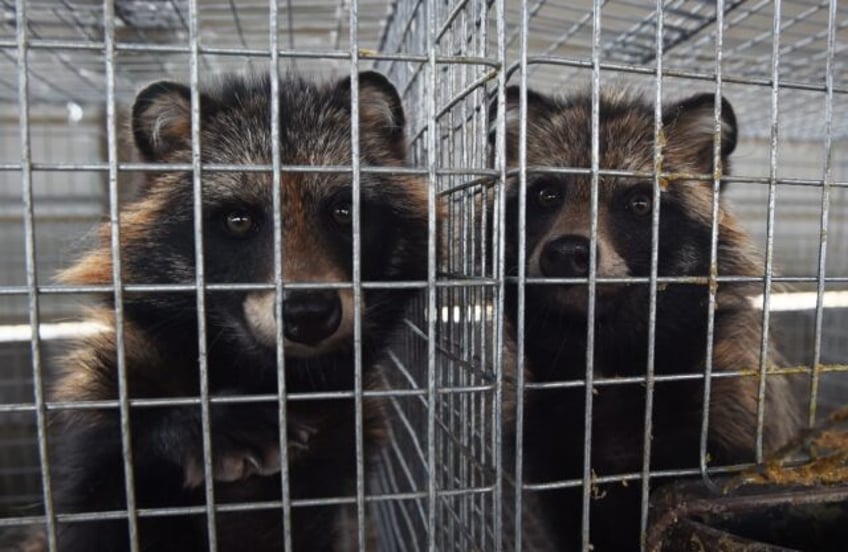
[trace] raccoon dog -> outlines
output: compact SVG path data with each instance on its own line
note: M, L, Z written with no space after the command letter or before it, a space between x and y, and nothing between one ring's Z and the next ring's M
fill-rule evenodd
M708 276L711 246L712 181L684 178L662 183L660 205L653 205L653 178L600 176L598 190L597 275L602 278L649 276L651 263L652 211L660 208L658 276ZM589 275L590 235L590 175L530 174L526 192L526 273L528 277L583 278ZM586 376L588 289L587 284L530 284L526 286L525 352L530 376L538 382L581 380ZM528 391L524 449L527 483L580 478L583 474L585 389L578 387ZM598 283L596 292L593 363L595 378L645 377L647 364L649 291L647 284ZM591 472L599 477L638 472L642 469L646 386L638 382L595 386L592 405ZM703 373L707 349L708 289L706 285L673 283L658 288L654 369L658 375ZM527 166L591 167L591 98L587 94L557 100L528 90L527 123ZM656 382L652 417L651 470L698 467L704 379L694 379ZM759 380L755 377L724 377L711 380L708 449L713 465L754 461ZM600 99L600 168L651 173L654 168L654 106L629 93L606 93ZM748 302L761 285L722 282L717 291L712 371L758 370L762 316ZM663 173L713 174L714 95L704 93L667 107L664 112ZM639 546L639 485L599 485L592 500L591 539L595 550L636 550ZM718 275L761 276L762 264L745 232L723 203L718 216ZM769 377L766 390L764 445L769 452L787 440L800 425L800 403L786 378ZM549 528L558 535L560 549L580 548L581 490L566 489L539 493ZM512 184L507 203L507 268L517 270L518 186ZM507 155L510 165L518 164L519 90L510 88L507 103ZM722 100L721 159L724 172L737 141L737 123L729 102ZM508 318L517 317L516 286L510 286L507 299ZM776 353L770 353L769 367L781 363Z
M204 171L202 178L205 279L210 284L272 283L274 275L272 173ZM124 292L124 338L128 394L132 399L194 397L199 393L197 304L195 292ZM284 282L350 282L352 278L352 186L350 173L287 172L284 168L280 184ZM120 256L125 284L192 284L195 280L195 247L191 172L167 169L148 174L139 198L122 210L120 221ZM205 293L209 395L214 398L278 393L274 290L211 290ZM282 299L286 389L290 393L354 390L354 303L352 286L322 289L287 288ZM132 406L129 422L136 507L147 508L204 504L201 406ZM54 484L58 513L124 510L126 503L118 410L101 409L59 411L52 419ZM422 280L427 276L427 193L421 180L365 173L361 177L361 273L363 281ZM271 400L260 403L211 403L210 420L216 503L281 500L278 405ZM353 495L356 451L353 398L297 401L288 403L290 491L294 500ZM320 86L291 76L280 81L279 145L283 165L351 165L351 79ZM233 78L200 93L202 162L218 164L271 164L270 84L268 78ZM139 92L132 110L132 134L140 155L149 162L191 163L190 89L174 82L157 82ZM118 371L112 300L104 300L90 315L112 330L82 341L61 361L62 371L52 390L53 401L118 399ZM406 164L405 119L397 90L379 73L359 74L359 118L361 159L364 166L400 166ZM377 361L411 291L364 289L362 296L362 350L365 386L379 385ZM219 550L282 550L282 513L279 508L216 514ZM350 545L344 506L317 506L292 509L292 537L295 550L341 550ZM205 550L208 544L205 515L138 517L140 550ZM119 519L59 523L58 541L60 551L128 550L128 522ZM108 227L103 227L100 245L62 275L64 282L87 285L111 283L112 265ZM364 414L366 448L381 439L380 406L366 400Z

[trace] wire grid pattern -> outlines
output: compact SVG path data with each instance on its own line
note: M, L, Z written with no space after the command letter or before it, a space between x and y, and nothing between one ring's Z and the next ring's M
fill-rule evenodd
M383 2L353 2L358 11L337 3L314 3L303 12L283 6L269 24L268 4L174 0L166 2L114 1L114 27L98 2L2 1L7 24L0 35L0 100L24 104L74 102L86 108L104 102L111 107L94 158L75 164L47 150L39 160L35 110L21 111L18 150L0 160L11 184L24 183L23 203L11 204L25 232L14 239L24 250L23 280L2 280L3 299L20 299L32 326L51 314L41 305L62 290L42 283L40 233L53 231L38 223L38 180L43 173L86 178L82 196L109 183L109 194L93 201L115 218L118 168L134 168L117 158L115 104L129 100L143 82L167 76L195 84L200 76L242 66L245 58L259 71L268 63L268 36L277 41L281 65L321 75L371 65L359 56L379 58L376 64L399 88L409 114L413 164L445 204L447 219L439 230L450 244L385 366L393 388L404 391L389 398L393 435L370 482L378 494L359 487L355 499L361 514L366 496L375 507L386 550L490 550L502 547L500 426L503 274L496 251L481 236L501 232L503 220L480 217L485 205L498 201L504 169L487 156L489 128L503 134L502 122L489 121L487 108L507 80L545 91L583 89L613 82L637 85L655 94L657 72L665 76L657 100L677 96L694 85L709 92L719 83L736 107L743 135L764 138L752 147L758 157L732 179L728 192L756 211L745 219L759 223L763 248L772 248L779 260L781 221L781 198L787 197L786 217L797 215L798 203L790 190L804 190L810 212L797 224L810 239L808 261L784 278L767 266L763 277L823 291L848 287L844 260L846 104L844 36L848 14L834 2L782 2L778 18L770 1L726 1L715 4L688 0L665 2L661 18L652 2L459 2L442 4L396 1L387 13ZM24 444L38 449L45 441L40 369L46 357L35 335L27 354L18 353L35 377L0 406L0 414L33 420L40 438ZM845 363L843 312L819 308L809 312L806 364ZM797 166L790 153L796 139L814 149L813 163L802 173L782 173ZM773 63L773 26L779 29L780 57ZM649 481L660 474L624 474L620 479ZM5 517L0 527L41 518ZM43 462L27 476L45 477L49 467ZM671 279L640 279L639 284L656 286ZM565 482L590 489L588 473L582 481ZM13 374L10 387L20 389L21 377ZM23 10L27 28L14 26ZM302 34L299 22L317 22ZM704 471L704 465L685 472L694 476ZM655 38L659 29L663 38L660 52ZM53 517L46 494L47 521ZM12 434L7 448L20 444ZM126 398L111 406L129 407ZM592 520L584 518L584 536Z
M270 23L268 2L259 0L246 2L231 0L115 0L115 94L119 101L130 102L142 83L168 77L184 82L189 80L190 36L192 13L197 16L197 35L203 54L199 59L199 69L205 77L249 67L259 70L266 68ZM27 31L29 51L30 92L33 102L62 103L72 101L82 105L101 104L106 100L106 71L103 61L105 31L102 2L98 0L28 0L27 5ZM293 57L282 58L284 67L297 68L300 59L310 60L300 67L319 77L346 70L347 48L350 37L349 6L342 0L319 0L308 2L279 1L279 22L276 33L280 48ZM2 0L3 20L0 24L0 101L16 102L15 55L15 31L17 19L14 0ZM386 0L362 0L357 2L358 14L357 42L362 49L373 49L382 34L388 8Z
M37 457L37 446L32 431L35 421L32 413L24 412L0 413L0 484L0 515L19 515L24 504L36 504L40 502L40 479L38 466L32 460ZM22 397L32 397L32 366L27 343L19 343L10 345L6 344L0 351L0 359L4 368L3 378L0 382L0 404L9 404L18 402Z
M375 65L397 85L411 114L410 135L414 166L428 166L428 175L444 207L445 223L439 230L445 244L438 274L457 283L437 290L436 341L428 342L429 309L423 299L410 317L407 341L392 357L389 374L398 387L436 390L435 404L418 397L392 402L396 418L393 424L394 443L386 453L382 473L394 493L427 488L436 496L435 507L423 501L401 505L400 512L387 512L384 526L395 527L396 538L383 544L386 550L494 550L499 541L500 471L499 397L496 351L500 351L497 314L492 307L498 294L497 263L492 264L493 251L482 237L490 232L484 212L494 197L496 172L490 167L488 105L504 60L490 44L504 24L496 22L497 4L481 2L438 3L397 2L380 49L385 52L427 53L431 58L426 65L383 60ZM459 55L466 63L438 63L437 58Z
M40 469L45 517L3 518L1 526L38 522L46 524L50 550L56 547L55 514L50 493L50 473L46 450L46 409L44 396L42 350L38 332L40 315L39 300L42 290L39 286L36 259L32 132L30 109L29 79L34 75L29 66L28 26L16 25L15 37L17 76L20 152L19 178L22 184L25 255L25 285L6 286L4 295L24 294L28 299L29 324L32 329L31 348L32 387L36 397L34 404L19 403L3 404L3 413L34 413L37 420ZM139 515L152 515L156 511L140 513L136 510L132 476L128 418L130 403L127 391L123 351L121 274L117 225L119 204L118 177L117 98L115 63L115 4L106 1L102 6L103 33L106 101L105 116L106 139L105 166L95 169L108 172L108 213L113 226L112 241L114 292L116 307L119 399L103 405L120 408L127 511L110 514L128 518L132 549L138 548L136 523ZM215 513L216 509L211 478L209 420L209 393L205 350L203 248L197 247L196 261L197 269L196 293L198 306L200 377L201 382L199 402L202 410L205 471L206 505L199 509L207 514L210 549L216 549ZM190 1L187 15L189 80L192 88L193 181L195 205L194 243L202 244L203 232L200 213L201 195L198 91L200 56L198 50L198 5ZM356 315L355 343L359 348L361 279L359 273L358 191L359 185L358 128L352 128L354 207L354 263L353 280ZM356 499L359 542L362 549L365 537L364 511L363 456L359 449L357 471L358 475ZM347 59L353 81L352 118L357 119L356 85L358 45L355 31L350 37L346 53L336 55ZM277 85L279 48L276 29L278 18L275 5L271 5L271 29L272 88ZM357 404L357 434L361 443L362 366L359 360L362 351L357 350L357 385L354 393ZM287 520L292 504L286 489L286 445L282 442L283 490L282 508ZM280 181L280 163L277 144L279 134L276 128L272 133L274 160L272 170L275 184ZM281 294L280 247L276 247L275 264L278 320ZM16 19L27 22L27 3L20 0L14 6ZM280 245L280 210L275 209L275 241ZM280 335L278 350L280 378L282 382L283 361L282 340ZM345 11L354 30L358 27L356 10ZM286 547L290 548L290 523L285 523ZM285 408L280 408L280 426L286 427ZM275 204L279 204L279 186L274 186ZM285 401L285 389L281 388L279 400ZM274 95L272 113L279 108ZM73 405L52 405L52 409ZM56 293L74 291L55 289Z
M805 230L818 223L820 204L816 187L820 185L826 123L824 105L830 2L798 0L726 0L724 10L721 56L722 92L733 104L741 132L741 143L733 158L733 177L739 185L729 187L731 196L763 250L767 238L764 225L770 162L771 109L765 98L770 93L775 4L780 6L778 73L778 112L777 176L781 186L777 194L778 224L775 228L776 265L784 275L810 275L816 272L818 236ZM561 2L527 1L527 25L528 85L540 91L556 93L586 90L590 84L592 41L591 1ZM714 79L717 3L697 0L672 0L662 3L663 38L662 49L663 95L668 101L690 94L692 90L709 91ZM603 86L626 86L651 93L655 80L657 9L655 1L602 1L598 59L602 72L600 78ZM848 39L848 6L837 3L834 18L834 38L831 74L833 82L831 133L833 141L832 177L839 186L831 195L831 229L843 233L848 226L848 198L843 191L847 180L844 151L848 148L848 83L845 68ZM521 4L509 2L506 9L508 59L513 73L519 54ZM830 255L827 272L840 276L848 273L848 260L842 255ZM798 237L806 241L806 236L813 236L809 248L801 252Z
M105 183L100 172L76 172L45 171L33 173L34 212L37 248L36 271L43 282L52 282L58 267L68 265L86 235L102 217L106 203ZM85 120L68 124L66 109L46 106L31 118L30 136L33 160L37 162L71 163L96 160L103 154L103 122L92 111ZM0 171L0 249L4 255L4 261L0 267L0 286L24 286L26 276L24 246L23 208L20 199L20 173L16 171ZM21 159L17 130L18 123L10 112L0 116L0 160L12 162ZM78 315L78 301L74 298L56 296L44 299L41 315L50 320L57 320ZM7 324L25 323L27 319L26 303L22 295L3 296L0 323Z
M820 102L811 103L809 91L824 93L824 81L828 52L828 26L830 2L826 0L784 0L778 3L767 0L728 0L722 3L723 21L721 70L726 92L742 119L745 135L768 138L770 134L770 116L767 102L761 100L770 88L775 4L780 6L780 60L776 77L781 82L781 135L798 140L807 139L819 141L825 130ZM527 46L529 85L544 91L561 91L587 87L592 47L592 1L559 2L529 0L527 4L529 33ZM672 96L684 94L700 81L705 89L713 81L715 70L717 3L698 0L670 0L661 3L663 27L662 59L665 93ZM609 69L617 82L650 87L656 61L657 2L636 0L605 1L599 5L603 22L600 30L598 60L603 69ZM848 89L845 52L848 23L848 6L837 4L834 24L835 40L832 65L834 96L833 138L844 139L848 134L848 104L844 97ZM509 60L515 62L519 48L521 3L509 3L507 10Z
M518 356L523 352L524 283L546 283L546 279L528 279L524 273L525 193L527 180L526 153L526 88L554 77L557 83L546 87L589 90L592 98L591 191L590 207L591 237L588 284L589 293L586 370L583 381L527 385L536 388L577 384L585 388L584 457L583 480L546 482L522 487L534 491L580 484L583 496L582 549L590 549L592 484L640 479L642 495L641 529L647 529L650 491L663 477L700 473L709 488L714 467L707 468L707 443L715 321L716 289L710 286L705 370L702 420L700 466L668 473L654 473L651 469L651 446L645 446L642 473L596 477L591 466L593 391L594 385L617 385L625 382L596 379L593 368L595 290L597 283L598 180L603 172L599 167L598 107L600 87L610 81L638 83L640 76L648 97L653 99L655 118L658 122L666 96L678 86L686 86L691 94L692 80L704 79L717 98L733 89L746 92L757 101L735 103L743 115L751 105L762 118L754 120L753 135L767 136L768 175L758 181L766 185L765 262L762 276L752 279L764 283L763 327L770 328L770 301L775 281L792 279L776 276L774 263L775 201L778 183L788 183L778 176L778 154L782 138L804 140L816 135L822 142L818 174L807 183L817 188L819 204L818 264L812 276L795 280L816 283L818 293L812 362L805 365L820 366L823 311L821 307L825 281L844 282L844 278L826 277L829 212L833 177L834 137L839 137L843 125L834 119L842 92L833 72L836 62L836 31L841 14L833 1L804 12L809 21L790 9L784 12L781 3L760 3L756 10L745 10L741 2L717 2L700 27L691 32L682 48L673 39L679 28L674 22L680 13L669 5L687 4L658 2L655 10L645 7L650 18L632 27L633 33L623 36L639 37L654 50L646 55L628 39L611 43L603 15L612 3L595 0L581 19L549 44L539 44L540 36L531 31L531 21L549 15L547 2L521 6L514 34L517 61L511 66L522 93L519 147L519 189ZM816 57L802 62L815 72L790 75L809 81L798 86L818 91L816 106L793 110L798 100L788 101L781 69L784 56L791 70L794 48L783 43L783 30L801 21L822 26ZM685 281L680 278L658 278L657 270L659 212L653 211L651 275L647 278L615 280L649 285L647 375L636 380L645 384L646 396L644 443L650 443L654 386L660 377L654 373L657 284ZM766 49L758 63L732 64L733 57L748 46L737 46L729 23L742 21L758 11L766 12L765 38L755 39ZM714 177L709 281L713 284L738 278L717 275L719 175ZM766 353L770 348L768 331L761 338L759 404L756 451L758 462L763 458L763 436ZM809 420L815 421L819 398L820 370L809 371L812 380ZM688 47L698 49L702 62L689 49L683 58L688 69L673 68L680 60L665 49L682 51ZM745 76L731 72L749 64L766 72L765 78L750 71ZM654 174L654 204L659 204L660 174ZM713 126L719 133L721 112L717 101ZM548 172L586 174L578 170L557 168ZM685 379L681 373L661 377L668 381ZM578 53L561 53L561 47L574 48L576 42ZM613 17L612 36L622 36ZM661 127L656 126L654 143L659 144ZM720 146L716 140L713 156L718 159ZM518 433L519 451L522 435L520 415ZM706 29L706 38L698 41L697 34ZM690 6L686 17L699 13ZM665 23L670 23L672 33L665 33ZM623 78L603 76L623 72ZM542 173L546 168L533 167L534 173ZM735 18L737 7L746 15ZM736 181L756 180L742 175ZM657 145L655 161L662 158ZM786 109L793 111L786 124ZM800 122L793 118L803 111ZM824 12L824 21L815 15ZM515 519L521 520L520 507Z

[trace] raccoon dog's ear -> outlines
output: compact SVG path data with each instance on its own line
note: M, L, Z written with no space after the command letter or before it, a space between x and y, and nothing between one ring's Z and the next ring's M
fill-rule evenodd
M518 141L520 136L520 86L511 86L506 89L506 119L505 123L506 129L506 138L507 156L511 163L517 162ZM528 121L533 121L556 109L556 105L550 98L531 89L527 89L527 113ZM497 97L491 103L489 109L489 139L490 145L494 145L497 126Z
M159 81L148 86L137 95L132 109L132 130L135 142L144 159L148 161L157 161L166 160L170 153L191 149L191 90L184 85L168 81ZM214 108L214 102L202 94L201 99L202 116L207 116Z
M697 161L699 169L708 172L713 172L713 149L715 130L715 95L710 93L696 95L664 109L663 120L669 148L682 153ZM736 146L738 133L737 122L732 106L726 99L722 97L721 112L721 156L725 168L728 156L733 152Z
M406 160L405 129L406 121L402 103L397 90L385 76L375 71L359 72L358 78L359 86L359 115L360 133L364 140L382 140L383 144L388 146L395 157L401 160ZM350 110L350 77L340 80L337 86L343 108Z

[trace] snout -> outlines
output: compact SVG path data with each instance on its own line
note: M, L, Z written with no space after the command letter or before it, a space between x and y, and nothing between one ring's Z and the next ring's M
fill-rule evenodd
M287 292L283 303L284 335L290 341L312 346L316 345L334 334L339 327L342 317L342 305L338 292L334 290L311 290L307 291L295 291Z
M588 236L573 231L550 235L536 247L528 260L528 274L533 277L558 278L588 278L589 272L591 243ZM585 315L588 309L589 287L584 283L562 285L545 285L533 286L532 291L537 300L543 302L547 308L555 307L562 311L580 316ZM631 275L626 261L618 252L615 245L606 233L599 232L596 253L596 273L599 278L622 278ZM596 288L596 315L601 315L609 309L613 309L628 287L624 283L599 283Z
M540 270L545 277L557 278L586 277L589 273L589 252L590 242L586 237L575 235L565 235L547 243L541 253L540 262Z
M343 289L339 290L285 290L283 298L283 335L285 339L285 355L295 357L309 357L330 352L351 345L354 327L352 290ZM272 290L246 294L244 305L244 328L249 339L269 347L276 347L275 295Z

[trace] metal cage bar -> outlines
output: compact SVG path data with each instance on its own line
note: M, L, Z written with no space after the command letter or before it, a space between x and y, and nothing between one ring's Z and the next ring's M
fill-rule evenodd
M26 395L7 394L0 374L0 415L29 419L30 470L40 479L38 509L21 513L0 509L0 529L44 526L48 550L58 550L57 526L109 519L126 520L132 549L137 551L139 521L159 516L191 516L204 520L210 549L220 549L218 517L231 512L274 511L282 517L284 550L292 551L292 511L329 505L349 507L358 549L366 549L375 533L380 550L526 550L534 547L525 531L538 494L572 488L581 501L580 548L590 551L596 524L593 490L612 483L639 485L641 536L650 530L654 490L680 478L711 480L745 471L754 464L719 465L709 461L708 436L714 385L730 378L757 377L756 461L766 460L764 437L771 378L809 378L809 427L824 417L845 389L848 361L837 345L848 286L848 267L833 251L845 241L848 170L840 156L848 143L848 72L839 35L848 23L848 12L834 0L723 0L712 6L699 1L552 0L368 0L316 2L309 6L282 0L244 4L229 0L169 0L155 13L144 13L142 0L67 1L5 0L7 24L0 28L0 128L15 128L15 140L0 140L0 227L17 228L0 246L19 249L18 274L0 269L0 305L18 305L0 325L0 345L26 343ZM311 289L349 290L354 296L353 389L299 394L287 389L283 323L276 324L277 393L220 397L209 391L207 349L207 302L219 292L273 291L275 317L282 322L284 292ZM280 428L288 428L291 405L324 400L350 400L354 408L356 483L349 496L292 498L287 435L280 431L281 499L223 504L215 498L210 413L218 405L276 403ZM601 181L621 177L651 181L653 203L659 206L664 178L711 182L710 271L700 276L661 275L660 209L652 210L650 274L608 278L598 272ZM166 169L192 175L196 277L188 284L125 283L122 279L120 221L125 179ZM193 293L197 310L200 389L198 396L133 398L127 392L123 305L128 293ZM273 283L208 283L204 266L203 180L217 173L267 175L273 187ZM62 411L90 412L104 408L120 414L126 508L104 512L60 513L53 506L47 416ZM283 277L285 215L281 187L287 175L342 175L353 189L352 279L338 282L288 282ZM129 413L165 406L200 408L203 429L204 503L194 506L146 509L136 503ZM361 183L372 176L420 179L427 187L427 277L416 281L372 282L362 275ZM113 296L119 393L114 400L53 401L44 394L49 358L68 333L50 334L57 319L49 307L90 293ZM201 158L200 86L207 73L266 70L271 86L271 162L244 165L211 163ZM280 88L286 71L351 77L351 163L337 166L289 165L280 150ZM590 271L583 279L538 277L528 273L528 185L536 174L580 178L590 182ZM67 259L44 259L41 186L67 176L103 182L90 211L67 214L81 225L101 215L110 225L111 284L90 286L50 284L44 271ZM732 97L750 153L733 174L670 174L663 166L663 104L694 86L714 94L712 163L721 161L722 96ZM562 381L525 380L527 290L567 284L589 287L586 358L578 376ZM192 159L168 166L129 159L120 131L125 105L144 81L165 76L190 83ZM566 389L583 392L583 471L564 481L531 481L524 452L527 394ZM582 87L591 97L590 167L536 166L528 161L529 90L570 94ZM622 284L648 289L646 372L612 378L596 371L596 297L600 286ZM657 373L658 291L681 283L708 289L705 370L695 373ZM361 148L359 71L373 66L388 76L404 101L411 161L403 167L370 167ZM601 166L602 89L621 85L643 90L653 110L653 171ZM593 393L628 385L644 386L641 464L620 474L592 471L593 427L600 405ZM656 387L672 381L703 385L698 463L659 470L652 449ZM758 369L713 370L718 287L737 283L760 287L763 295L750 298L762 325ZM386 388L368 389L363 379L364 294L370 290L408 290L417 294L385 359ZM719 200L743 204L742 223L754 226L765 255L761 274L720 274ZM63 107L96 115L100 149L74 159L57 156L32 129L62 127ZM388 443L373 460L367 453L363 407L372 398L386 402ZM785 327L805 340L786 367L771 366L768 355L785 344L768 333ZM815 249L781 274L792 227ZM519 86L517 137L508 137L506 88L511 82ZM790 171L796 142L822 155L815 167ZM785 323L780 302L800 295L780 288L794 285L807 294ZM516 287L517 319L510 321L505 306L510 286ZM517 138L518 161L508 166L506 142ZM516 193L518 208L513 221L507 213L508 188ZM4 435L0 426L0 485L5 478ZM517 244L517 267L507 266L507 249ZM59 106L58 116L40 114L41 105ZM100 331L76 326L63 332ZM505 404L515 400L514 420Z
M280 117L280 106L279 89L280 85L279 58L279 16L277 2L269 2L269 33L270 65L269 69L270 83L270 111L272 178L274 269L274 315L276 320L283 321L283 258L285 245L283 240L281 215L282 209L281 186ZM291 503L287 433L281 430L288 427L287 404L288 397L285 376L285 350L283 334L283 323L278 323L275 329L278 403L279 407L280 447L282 512L283 530L283 551L288 552L292 550ZM293 49L292 24L289 5L288 29L290 37L290 49ZM234 4L230 4L235 15Z
M711 220L711 234L708 314L704 378L703 404L699 459L701 474L705 484L712 489L717 489L710 476L707 465L709 455L708 441L711 389L713 372L716 295L717 284L715 279L718 274L719 208L721 176L717 171L712 180L713 186ZM719 0L716 6L715 68L713 166L721 167L721 136L722 82L722 43L724 32L724 0Z
M41 474L41 483L46 513L47 544L51 552L56 551L56 517L52 495L47 440L47 426L45 402L45 391L39 329L39 299L37 287L33 192L32 186L31 149L29 121L30 112L29 99L28 46L27 30L23 24L16 27L17 66L16 70L19 113L19 123L21 159L21 194L24 206L26 277L28 315L31 331L30 340L31 344L34 402L37 425L39 466ZM23 22L27 21L26 0L16 0L15 11L17 19Z
M203 194L201 160L201 122L200 97L198 16L197 0L189 0L188 13L190 83L191 121L191 141L193 218L196 305L197 311L199 387L200 394L204 484L207 536L210 552L217 552L217 539L210 415L207 340L207 329L205 265L203 225Z
M358 75L359 70L358 13L358 0L353 0L349 9L350 25L350 61L351 117L353 123L351 127L351 150L353 229L353 246L352 251L354 311L354 369L356 472L356 507L357 539L359 550L365 549L365 476L363 442L363 405L362 401L363 377L362 354L362 282L360 258L361 254L361 195L359 105Z
M131 440L130 413L125 343L124 338L124 308L122 281L122 267L120 249L121 241L117 163L118 157L115 93L114 46L114 3L108 0L104 0L103 7L106 73L107 101L107 141L109 168L108 180L109 194L110 243L112 259L112 276L114 291L115 336L118 378L119 410L121 429L121 451L123 464L130 548L131 552L139 552L137 509L135 494L135 481Z

